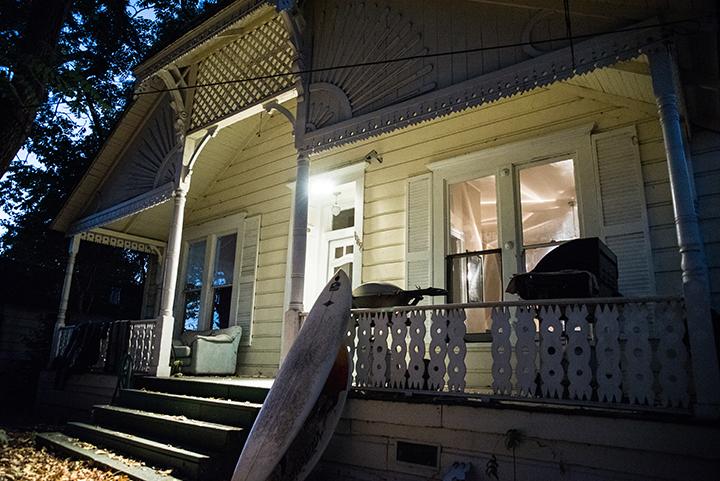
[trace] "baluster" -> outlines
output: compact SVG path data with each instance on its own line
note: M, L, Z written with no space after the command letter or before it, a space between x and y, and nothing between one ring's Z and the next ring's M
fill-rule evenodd
M465 361L467 349L464 337L466 333L466 314L464 309L453 309L449 311L448 339L448 389L452 392L464 392L466 384L466 365Z
M425 311L419 310L411 311L410 318L410 353L408 389L423 389L423 376L425 372L425 365L424 361L425 353L425 335L426 331L425 324Z
M647 403L652 405L654 401L654 395L652 390L653 376L651 368L651 348L649 340L649 331L647 317L646 306L638 304L627 304L623 310L627 340L625 358L627 362L628 382L628 391L631 403L642 404Z
M492 357L493 361L492 365L493 381L492 386L495 394L499 394L510 395L512 390L511 379L512 370L510 362L511 356L510 329L510 310L506 307L494 307L491 312L492 324Z
M536 361L537 353L537 346L535 340L536 335L535 310L532 306L519 306L516 311L516 316L517 320L514 326L517 338L515 350L517 361L516 374L518 395L522 397L533 397L535 393L536 387L535 381L537 373Z
M376 316L374 330L371 369L371 382L374 387L384 387L387 379L387 367L386 360L388 332L388 313L381 313Z
M353 374L354 374L355 362L356 339L357 331L356 322L357 324L357 317L355 314L351 314L351 319L347 327L345 338L345 344L347 348L349 356L348 357L350 365L349 370L351 378L354 379Z
M661 388L660 397L664 406L681 406L685 407L689 405L687 366L688 357L687 350L683 341L685 334L685 326L682 306L675 302L661 302L656 305L657 328L660 336L658 348L658 357L661 366L659 376Z
M597 306L595 310L596 321L595 325L597 369L598 399L603 402L620 402L622 398L622 392L621 388L622 376L620 365L620 354L618 312L616 304L607 306Z
M370 352L372 348L371 343L371 314L367 313L362 313L358 318L357 343L356 384L359 386L369 386L370 362Z
M392 318L392 345L391 358L390 381L390 387L403 390L406 386L407 362L406 358L407 354L407 336L408 328L406 324L406 313L402 312L394 312Z
M588 309L584 304L576 306L568 306L566 310L566 331L568 338L568 343L566 351L568 363L569 395L571 399L590 400L592 392L591 384L592 378L590 363L589 326L587 321Z
M448 310L434 310L432 314L431 328L430 361L428 365L428 390L440 391L444 389L445 383L447 344Z
M563 393L562 383L563 375L563 371L561 363L563 358L562 339L562 325L560 319L560 310L558 306L546 306L541 308L540 315L541 365L542 390L544 397L550 397L561 398Z

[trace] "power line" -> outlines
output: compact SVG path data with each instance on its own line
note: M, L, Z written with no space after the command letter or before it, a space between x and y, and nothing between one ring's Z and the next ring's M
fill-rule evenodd
M574 35L568 35L535 41L519 42L486 47L481 47L451 51L423 54L380 60L313 68L289 72L283 72L265 75L183 86L173 88L157 89L135 92L135 95L145 95L192 89L206 88L238 83L252 82L264 80L344 69L367 67L430 58L434 58L513 48L531 45L546 44L561 41L573 41L628 32L681 25L693 22L697 24L699 20L707 17L703 16L681 20L627 28L590 34ZM673 34L688 35L696 32L685 32L673 30Z

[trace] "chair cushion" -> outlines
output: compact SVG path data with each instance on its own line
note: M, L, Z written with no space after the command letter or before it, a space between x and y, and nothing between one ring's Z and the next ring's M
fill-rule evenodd
M191 349L189 346L179 345L174 345L173 348L173 353L175 358L179 358L190 357L191 355Z

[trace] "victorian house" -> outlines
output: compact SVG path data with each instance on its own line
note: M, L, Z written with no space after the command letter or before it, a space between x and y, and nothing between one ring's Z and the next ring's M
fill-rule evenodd
M150 456L152 442L168 442L167 432L131 418L130 407L151 416L184 414L181 397L207 396L258 403L300 329L304 313L334 271L343 268L356 285L384 281L408 289L435 287L449 291L415 306L355 310L346 339L355 364L352 394L343 419L317 471L318 479L485 479L495 471L504 479L576 479L711 479L720 469L719 445L720 379L713 310L720 309L720 111L717 6L710 1L400 0L235 0L136 67L135 98L53 224L69 236L70 254L54 343L60 356L78 327L64 324L75 253L88 241L152 254L141 319L124 321L128 331L117 352L128 354L137 385L124 385L114 403L96 408L93 422L71 424L73 434L163 463L171 454ZM590 283L594 295L548 295L526 300L505 291L520 274L534 270L546 254L574 239L588 239L610 270L572 283ZM187 459L171 464L179 475L202 475L213 458L189 440L176 442ZM87 375L79 385L105 386L84 390L113 394L116 376ZM190 361L193 335L216 343L207 358ZM47 386L39 401L49 410L67 410L52 398L74 399ZM233 415L205 418L199 409L197 419L233 426ZM69 401L86 410L102 396ZM234 379L195 378L203 374L233 375ZM121 337L103 338L104 353ZM567 269L583 257L569 254Z

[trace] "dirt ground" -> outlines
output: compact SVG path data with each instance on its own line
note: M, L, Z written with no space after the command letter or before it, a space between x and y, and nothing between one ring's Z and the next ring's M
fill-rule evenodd
M46 450L35 446L33 431L7 431L0 429L0 481L123 481L131 481L126 475L99 468L86 461L79 461L68 459Z

